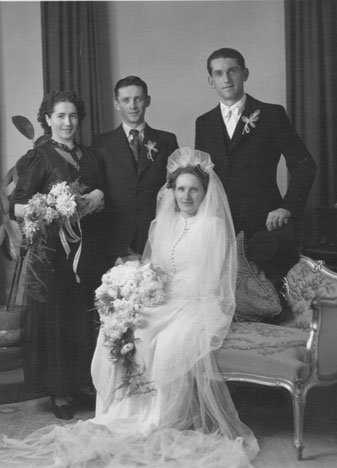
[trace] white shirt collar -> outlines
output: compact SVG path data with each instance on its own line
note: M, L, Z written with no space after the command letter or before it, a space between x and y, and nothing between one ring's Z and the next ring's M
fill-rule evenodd
M142 139L144 136L144 132L146 124L144 121L142 124L135 128L134 129L139 131L139 133ZM134 128L132 127L131 127L125 123L123 121L122 125L125 133L128 139L129 139L130 130Z
M244 108L246 100L246 94L243 94L242 98L231 106L227 106L221 101L220 100L220 104L222 115L227 115L228 112L231 111L239 116L242 112Z

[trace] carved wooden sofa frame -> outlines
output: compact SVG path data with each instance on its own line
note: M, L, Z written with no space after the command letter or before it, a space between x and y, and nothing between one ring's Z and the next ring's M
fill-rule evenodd
M294 443L299 461L303 458L303 424L307 393L313 386L326 386L337 382L337 274L328 269L322 261L315 261L302 255L299 261L290 271L285 279L289 306L291 310L291 317L279 325L274 325L258 322L234 322L228 335L217 355L217 359L224 381L238 381L285 388L290 392L293 404L294 432Z

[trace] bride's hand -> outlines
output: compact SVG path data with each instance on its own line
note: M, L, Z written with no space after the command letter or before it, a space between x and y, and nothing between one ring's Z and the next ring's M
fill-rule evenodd
M96 189L87 194L82 195L81 199L83 203L83 205L81 208L81 212L82 216L84 216L90 213L92 213L96 211L100 211L104 206L104 195L102 191L98 189Z

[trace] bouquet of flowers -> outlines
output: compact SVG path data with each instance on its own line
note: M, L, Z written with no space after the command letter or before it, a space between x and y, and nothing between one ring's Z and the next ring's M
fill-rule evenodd
M129 387L125 397L138 393L147 393L154 390L152 383L142 379L144 371L133 359L135 352L135 343L134 330L142 325L142 311L146 308L162 304L165 300L165 292L168 279L164 272L149 263L144 264L137 259L120 264L110 269L102 278L102 285L96 289L96 305L100 318L101 326L105 339L105 343L109 349L112 363L121 363L125 368L125 373L121 384L116 390L122 387Z
M77 281L81 282L76 272L81 250L81 229L80 225L81 201L81 195L84 191L85 187L76 182L68 184L67 182L60 182L55 184L47 194L36 193L28 202L25 206L24 217L21 224L21 228L24 238L24 246L31 251L31 258L42 263L49 263L46 254L49 247L47 245L47 229L53 227L60 238L63 247L68 257L71 250L68 243L79 243L79 245L73 261L73 268ZM34 262L28 261L28 268L31 274L31 277L35 279L33 289L39 298L41 286L46 287L43 280L34 268ZM77 232L73 229L76 224Z
M61 182L54 185L48 194L37 193L30 199L25 207L25 212L22 226L22 230L28 245L32 245L42 236L46 235L46 226L56 223L60 229L66 229L69 234L73 237L79 237L73 235L73 231L71 227L71 223L77 222L77 202L76 198L80 195L80 188L76 185L69 185L65 182Z

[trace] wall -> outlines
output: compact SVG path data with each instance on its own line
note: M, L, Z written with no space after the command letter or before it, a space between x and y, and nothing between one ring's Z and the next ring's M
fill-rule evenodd
M40 2L0 2L0 68L1 72L0 93L1 105L0 109L1 133L1 161L2 173L4 173L14 164L17 159L31 147L32 143L17 131L11 120L12 115L25 115L34 125L37 137L43 134L36 121L36 116L43 92L42 69L41 29L40 16Z

